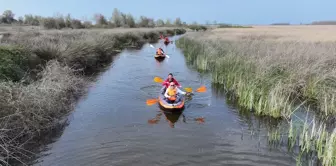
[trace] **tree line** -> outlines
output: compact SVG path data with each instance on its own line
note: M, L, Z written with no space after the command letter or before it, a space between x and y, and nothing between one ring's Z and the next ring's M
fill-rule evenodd
M29 14L24 15L23 17L21 16L16 19L14 18L15 14L10 10L5 10L1 16L0 14L0 24L11 24L24 25L41 26L47 29L58 29L69 28L73 29L96 28L116 28L121 27L128 28L149 27L147 28L160 27L165 27L174 26L180 27L185 26L195 30L206 30L206 27L199 25L195 22L189 26L186 22L182 22L180 18L176 18L173 22L171 19L164 20L160 19L156 20L145 16L141 16L137 20L132 14L128 13L128 14L121 12L116 8L112 11L112 17L108 18L101 14L95 14L93 19L95 23L91 21L83 21L78 19L72 18L70 14L68 14L65 16L59 15L52 17L46 17Z

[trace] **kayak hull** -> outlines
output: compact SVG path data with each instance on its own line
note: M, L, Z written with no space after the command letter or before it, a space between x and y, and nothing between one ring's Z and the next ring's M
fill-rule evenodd
M161 109L169 111L180 111L184 109L185 101L185 96L183 95L180 96L180 100L176 102L172 103L169 103L165 100L164 93L166 89L165 87L162 87L160 91L158 99L159 99L159 104Z
M165 55L155 55L154 57L156 60L161 61L165 59Z
M164 44L167 45L171 42L168 41L164 41Z

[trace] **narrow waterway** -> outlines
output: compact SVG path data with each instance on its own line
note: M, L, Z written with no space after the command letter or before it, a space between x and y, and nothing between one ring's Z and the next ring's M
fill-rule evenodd
M247 166L296 165L295 156L287 152L285 148L271 148L267 142L267 136L272 124L259 120L252 116L239 114L235 107L228 105L224 96L211 86L209 75L202 75L187 67L182 51L173 44L165 46L161 40L155 47L161 46L170 57L161 62L156 61L153 57L156 50L146 45L140 50L126 50L116 57L112 65L107 71L100 75L98 81L89 89L89 93L80 101L75 110L70 116L70 124L65 129L62 135L53 143L48 145L48 149L41 154L35 165L54 166L90 165L127 166L132 165L147 166L158 165L162 166L179 165L201 166L210 165L241 165ZM155 76L166 78L169 72L174 74L175 78L185 87L197 88L204 84L208 89L206 93L195 93L192 100L186 104L185 110L180 114L171 114L161 111L157 105L147 106L146 99L157 98L161 85L152 81Z

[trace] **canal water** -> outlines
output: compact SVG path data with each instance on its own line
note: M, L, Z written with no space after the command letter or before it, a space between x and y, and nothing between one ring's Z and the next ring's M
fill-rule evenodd
M107 71L101 74L96 83L91 86L87 94L78 104L74 112L69 116L70 122L60 137L53 143L48 145L47 150L41 153L35 165L54 166L60 165L65 166L79 165L84 166L94 165L119 166L152 166L156 165L165 166L182 165L195 166L235 165L248 166L270 166L295 165L296 161L294 155L287 152L285 147L273 148L269 146L267 136L272 124L249 115L242 114L233 106L228 103L224 94L211 85L211 76L201 74L187 66L182 51L172 43L166 46L161 42L152 45L156 48L161 47L170 57L161 62L156 61L153 57L156 51L147 44L140 50L126 50L117 56ZM208 88L206 93L195 93L192 100L186 103L184 111L179 114L174 114L160 110L158 105L146 106L146 99L157 98L161 85L153 81L155 75L165 79L169 73L173 73L175 78L185 87L191 87L195 89L204 84Z

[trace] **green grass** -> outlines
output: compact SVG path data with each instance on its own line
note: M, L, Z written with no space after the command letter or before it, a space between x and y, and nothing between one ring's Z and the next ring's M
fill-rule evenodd
M1 39L0 48L0 105L1 109L0 114L0 163L5 164L10 158L21 163L33 155L25 150L26 145L33 141L38 137L38 133L47 131L54 127L61 118L72 110L78 98L86 92L86 87L93 80L91 76L94 76L112 62L114 56L123 49L129 47L136 48L140 48L147 42L156 42L161 34L169 35L186 33L185 29L175 29L171 28L165 29L135 29L130 31L116 30L81 30L59 31L30 31L21 33L11 32Z
M26 72L29 68L33 68L30 61L33 61L30 54L23 49L18 47L6 46L0 46L0 80L2 81L9 80L16 81L20 81L24 76Z
M334 95L335 97L336 84L333 63L335 60L335 43L325 42L314 43L296 42L285 42L267 41L260 38L243 38L239 40L228 40L214 41L204 40L200 37L194 36L186 36L177 41L177 45L182 48L188 64L194 67L200 71L212 73L212 82L218 85L222 85L227 93L232 94L240 107L251 110L257 115L290 120L294 112L298 109L297 104L303 105L312 106L317 114L323 117L333 117L336 112ZM316 152L318 157L322 160L324 165L335 165L336 146L335 131L327 132L322 124L317 124L303 121L300 128L290 125L288 141L290 146L298 145L302 153ZM273 131L269 136L270 140L279 140L279 131Z
M192 30L195 31L206 31L207 29L207 27L202 25L188 25L187 27Z

